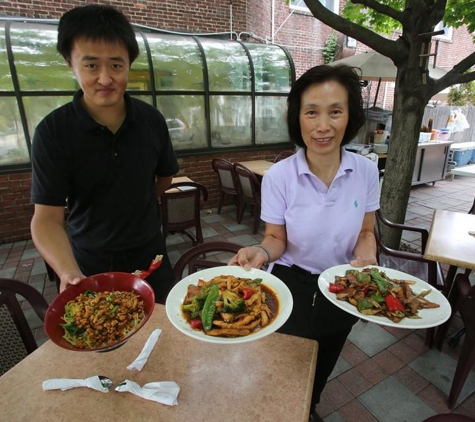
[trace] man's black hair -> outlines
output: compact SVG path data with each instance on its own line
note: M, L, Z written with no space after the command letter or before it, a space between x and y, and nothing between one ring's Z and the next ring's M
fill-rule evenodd
M135 37L135 33L130 23L124 14L119 10L111 6L94 4L92 5L81 6L70 10L63 15L59 21L57 49L60 54L68 61L70 61L72 48L75 41L81 39L96 41L102 41L113 44L123 44L128 49L130 64L136 59L139 53L139 48Z

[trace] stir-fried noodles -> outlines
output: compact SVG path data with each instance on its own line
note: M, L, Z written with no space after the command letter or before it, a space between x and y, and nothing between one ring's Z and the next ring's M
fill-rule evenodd
M82 349L93 349L112 345L120 341L140 324L144 318L144 303L135 292L113 291L95 292L88 290L66 304L63 319L65 323L60 325L65 329L64 339L76 347Z
M404 318L419 319L418 312L419 309L433 308L439 308L439 304L431 302L425 298L431 291L431 289L423 291L417 294L413 291L411 287L416 282L405 280L399 280L391 279L382 271L380 271L376 268L366 268L361 271L355 270L347 270L345 276L335 276L335 283L330 283L329 288L330 292L335 293L338 300L346 301L355 306L359 312L365 315L370 315L387 317L393 322L398 323Z
M276 317L278 310L278 301L274 292L269 288L261 283L262 279L253 279L241 278L229 275L215 277L209 281L198 280L198 285L189 285L182 307L183 314L193 329L200 330L209 336L228 337L235 337L246 336L268 325Z

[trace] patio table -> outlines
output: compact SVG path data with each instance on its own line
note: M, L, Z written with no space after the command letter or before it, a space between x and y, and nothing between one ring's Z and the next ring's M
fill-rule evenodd
M429 233L429 237L424 255L424 258L442 263L449 264L449 269L446 279L446 291L449 292L453 283L453 280L458 267L462 268L475 270L475 236L469 234L469 232L475 232L475 215L443 210L435 210Z
M276 333L249 343L226 345L202 342L185 335L173 327L166 316L165 307L157 304L149 320L140 331L122 346L115 350L102 353L69 351L48 341L0 378L0 397L1 419L7 421L71 421L80 420L165 421L169 422L196 421L220 422L224 420L248 421L308 421L318 346L317 341ZM42 391L42 381L53 378L87 378L95 375L108 376L117 384L127 379L137 382L141 386L148 382L161 381L174 381L181 387L177 406L168 406L140 398L132 394L115 392L112 387L108 394L85 388L77 388L65 391ZM129 371L126 367L137 357L151 332L158 327L164 330L142 371Z

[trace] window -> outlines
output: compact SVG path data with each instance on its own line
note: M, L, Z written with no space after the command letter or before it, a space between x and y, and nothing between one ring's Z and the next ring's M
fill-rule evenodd
M444 34L442 35L437 36L436 39L447 41L452 41L453 29L452 27L445 26L443 22L441 21L434 29L434 31L444 30Z
M285 121L286 96L295 77L295 70L289 53L280 46L174 34L168 34L150 30L136 33L140 54L131 67L127 89L130 95L153 105L164 115L174 147L181 156L225 148L247 149L272 144L285 144L289 142ZM55 23L43 23L31 18L5 22L0 19L0 173L29 168L31 143L36 126L50 112L71 100L79 86L68 67L56 51L57 28Z
M327 8L335 13L339 13L339 0L320 0L321 3ZM309 11L304 1L305 0L291 0L290 3L290 7L297 10L308 11Z

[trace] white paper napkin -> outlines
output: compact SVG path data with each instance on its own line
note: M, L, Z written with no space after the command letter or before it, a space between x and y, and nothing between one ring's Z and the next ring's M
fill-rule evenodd
M87 387L101 392L108 393L109 389L103 386L98 376L94 376L86 379L69 379L65 378L59 379L50 379L43 382L42 386L44 391L51 390L55 390L59 389L63 391L74 388L81 387Z
M132 370L136 370L140 371L146 363L162 331L161 329L155 329L150 336L146 342L141 352L135 360L131 364L127 366L127 369Z
M142 387L133 381L126 380L114 389L119 392L129 392L145 399L150 400L167 405L178 405L177 399L180 389L180 387L175 382L169 381L147 383Z

